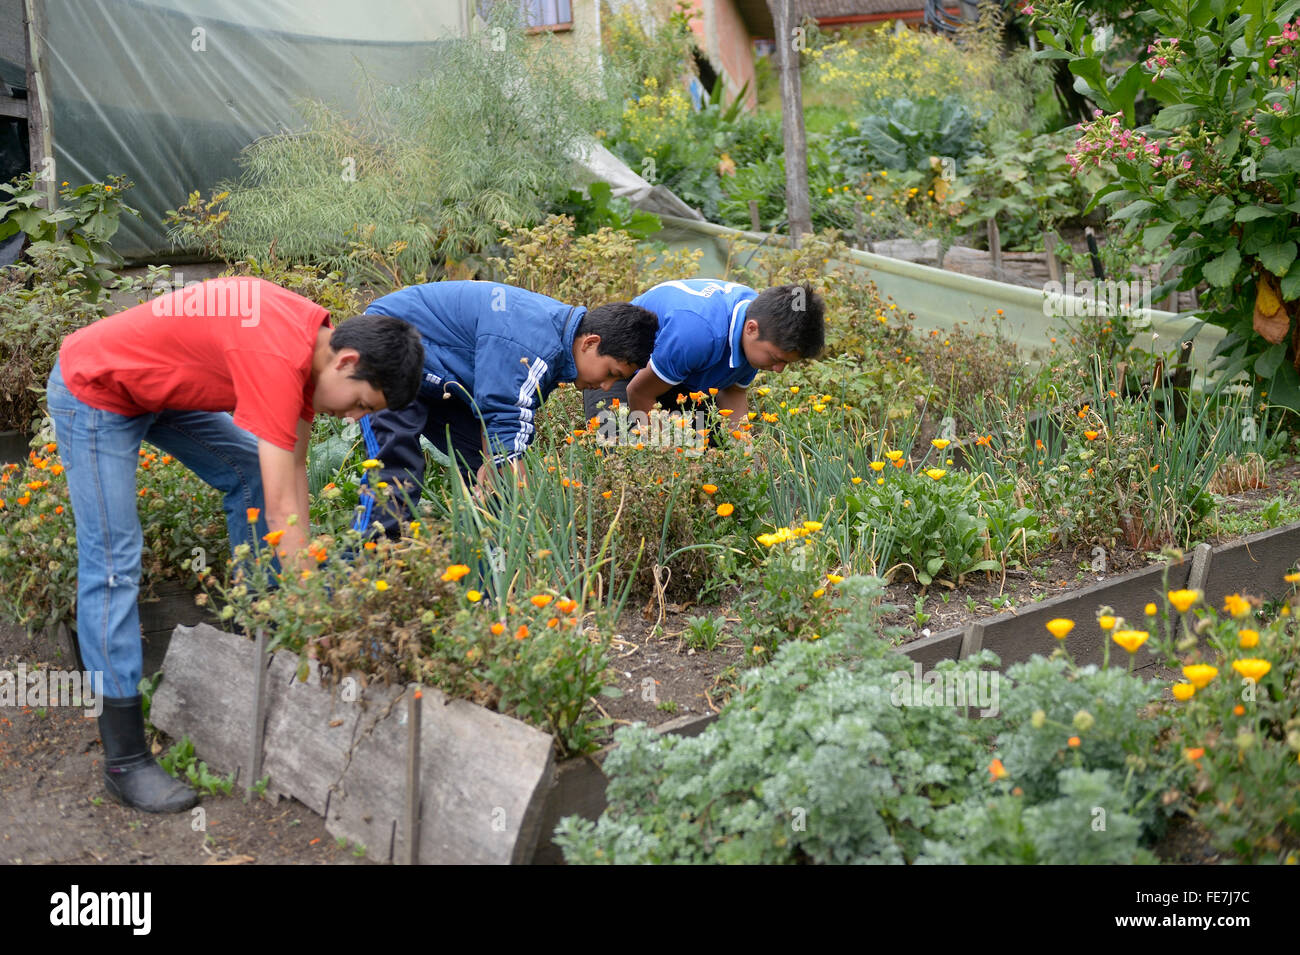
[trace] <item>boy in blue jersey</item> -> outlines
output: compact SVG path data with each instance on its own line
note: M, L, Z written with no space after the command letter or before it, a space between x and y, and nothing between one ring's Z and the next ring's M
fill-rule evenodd
M494 470L508 464L520 474L521 458L534 437L534 413L560 382L571 382L581 389L608 389L613 383L635 374L648 361L659 322L649 310L622 301L591 309L565 304L543 295L499 283L475 281L445 281L408 287L375 300L366 312L400 318L418 330L425 349L423 382L416 400L406 407L376 413L371 419L382 467L377 478L418 500L425 462L419 439L424 435L452 459L467 480L489 481ZM378 518L391 538L399 534L399 523L413 516L401 492Z
M809 285L788 285L770 288L760 293L740 284L718 280L696 279L661 283L632 301L659 316L659 330L649 363L626 384L626 400L632 412L648 413L662 397L670 408L675 407L674 395L718 389L714 400L719 409L730 408L741 418L748 412L746 389L760 369L779 372L792 362L816 357L824 348L824 304ZM589 390L583 397L588 416L595 416L608 397ZM617 386L612 396L622 397Z

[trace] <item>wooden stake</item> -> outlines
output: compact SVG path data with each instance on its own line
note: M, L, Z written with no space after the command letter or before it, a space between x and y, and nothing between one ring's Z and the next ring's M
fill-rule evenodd
M762 232L758 201L751 199L748 202L752 231L757 232Z
M996 280L1002 280L1002 253L999 232L995 218L988 218L986 222L988 240L993 276Z
M250 736L250 749L248 765L248 775L245 788L247 797L251 799L254 786L261 777L265 715L266 652L267 644L265 629L257 629L254 653L254 672L255 676L253 718Z
M420 790L420 759L421 735L422 692L419 686L414 685L408 704L408 740L406 794L406 824L407 842L406 865L419 865L419 835L421 795Z
M24 0L24 14L26 55L27 107L30 167L33 172L45 175L46 208L52 211L57 207L58 179L53 162L54 149L52 125L45 90L41 37L43 30L43 21L37 0Z

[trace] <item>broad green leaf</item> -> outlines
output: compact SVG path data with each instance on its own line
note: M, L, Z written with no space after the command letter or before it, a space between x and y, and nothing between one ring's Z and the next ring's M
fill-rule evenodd
M1173 130L1189 124L1193 120L1202 116L1203 112L1200 107L1194 104L1178 103L1164 108L1155 116L1153 124L1156 128L1167 130Z
M1201 218L1201 224L1209 224L1217 221L1230 213L1234 205L1232 200L1227 195L1219 194L1212 199Z
M1276 215L1276 213L1260 206L1242 206L1238 210L1235 216L1235 221L1240 222L1247 222Z
M1175 227L1175 223L1160 223L1146 228L1143 238L1143 245L1148 249L1154 249L1164 243Z
M1276 276L1285 276L1297 254L1296 243L1290 239L1263 247L1259 253L1260 262L1271 272Z
M1257 357L1254 368L1256 374L1265 379L1272 378L1281 364L1285 356L1286 347L1284 343L1279 343L1268 348Z
M1202 270L1205 280L1211 285L1217 287L1226 287L1231 284L1241 263L1241 255L1237 248L1231 246L1221 255L1212 259L1204 265Z
M1291 301L1300 296L1300 270L1292 270L1283 278L1280 284L1280 291L1284 300Z

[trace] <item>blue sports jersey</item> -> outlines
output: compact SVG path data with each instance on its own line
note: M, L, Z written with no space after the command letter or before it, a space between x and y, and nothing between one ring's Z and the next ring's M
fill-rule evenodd
M755 291L737 283L706 279L692 279L665 282L645 292L631 303L655 313L659 319L659 327L649 365L655 375L684 392L749 385L758 371L746 361L741 343L742 332L749 303L758 295Z

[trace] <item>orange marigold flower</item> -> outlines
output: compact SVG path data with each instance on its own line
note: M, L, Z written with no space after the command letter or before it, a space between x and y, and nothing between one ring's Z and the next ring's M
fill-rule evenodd
M614 409L618 409L620 406L620 399L616 397L611 400L611 407Z
M459 564L454 564L449 566L441 576L440 579L445 582L453 582L458 581L470 573L470 569L467 565Z
M264 535L262 539L271 546L277 545L285 534L285 530L275 530Z
M61 515L64 511L64 505L57 505L54 509L54 513L57 515Z
M718 489L716 485L710 484L703 484L702 488L706 494L714 494Z
M1204 747L1197 747L1195 748L1188 748L1184 750L1185 757L1190 761L1195 762L1204 756L1205 752Z
M543 608L550 604L554 598L552 596L544 594L539 594L531 597L530 602L535 606L539 608Z
M248 523L253 524L257 522L260 514L260 508L248 508L246 511L246 518Z
M526 638L530 635L530 629L525 625L521 624L517 629L514 635L515 639L520 641Z
M718 414L722 417L728 417L734 413L734 410L730 408L722 408L718 410Z
M56 464L50 467L50 472L56 476L62 474L64 470L64 466L60 464Z
M370 551L375 550L377 546L376 542L372 541L366 541L363 546L365 550Z
M719 516L726 517L731 515L734 511L734 506L730 503L723 503L716 508L716 512Z
M1081 745L1081 741L1080 737L1076 736L1071 736L1067 741L1067 745L1072 748L1076 748Z
M57 449L57 444L52 442L44 445L43 450L48 454L53 454Z
M601 496L606 499L612 498L612 490L606 490L601 493Z
M1237 704L1233 710L1233 714L1237 716L1241 716L1245 714L1245 709L1243 705Z
M718 389L715 387L708 388L708 392L710 396L716 396L718 393Z
M991 446L992 436L991 434L989 435L977 437L975 444L978 446Z
M1041 439L1035 439L1035 448L1038 450L1043 450L1045 446Z
M558 618L554 617L548 619L547 624L546 623L547 628L554 628L558 626L559 622Z
M1008 772L999 758L995 758L990 764L988 769L994 781L999 780L1008 775Z
M1099 436L1099 432L1092 430L1088 430L1083 433L1085 437L1089 442L1094 440Z
M501 635L505 629L505 624L498 622L493 624L490 629L493 635Z
M21 506L26 506L30 501L30 494L26 494L16 499L17 503Z

